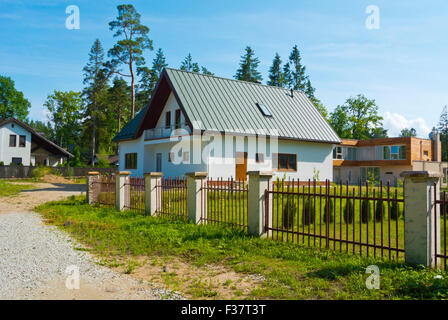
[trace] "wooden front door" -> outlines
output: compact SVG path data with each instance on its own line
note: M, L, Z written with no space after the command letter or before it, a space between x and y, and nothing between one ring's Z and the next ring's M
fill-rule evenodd
M247 152L237 152L236 155L236 180L244 180L244 182L247 178Z

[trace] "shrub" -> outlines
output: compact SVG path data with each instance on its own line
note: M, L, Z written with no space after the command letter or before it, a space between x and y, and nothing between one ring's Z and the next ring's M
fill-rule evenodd
M360 218L362 223L367 223L371 218L371 209L370 205L369 200L363 199L361 205L361 213Z
M282 224L283 228L289 229L293 222L294 217L296 210L296 206L293 198L288 196L286 203L283 207L282 220Z
M333 223L334 221L334 214L333 212L334 208L334 204L333 199L330 198L329 201L326 202L324 208L324 212L323 219L326 224L327 222L327 211L329 214L328 221L329 223Z
M387 212L387 209L386 202L381 200L377 200L375 206L376 204L375 213L375 220L376 222L380 222ZM382 209L382 215L381 212L381 207Z
M4 162L2 161L0 161L0 166L4 166Z
M350 200L347 200L345 205L343 214L345 223L349 223L349 224L353 223L354 209L353 202L350 198Z
M50 173L51 173L51 168L47 167L35 167L31 172L31 177L34 178L38 179L41 178L46 175Z
M315 220L314 199L310 197L306 197L304 201L304 206L302 212L302 224L306 225L313 224L314 224Z
M390 208L390 218L393 220L397 220L402 214L402 210L399 205L398 202L394 201L391 201Z

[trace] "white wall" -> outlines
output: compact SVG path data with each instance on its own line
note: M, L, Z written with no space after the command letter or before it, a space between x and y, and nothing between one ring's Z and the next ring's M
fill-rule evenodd
M156 128L165 128L166 114L168 112L170 112L171 122L171 126L174 127L175 123L175 111L180 109L179 105L178 105L174 95L173 93L170 93L164 108L160 116L156 125ZM184 115L181 111L181 128L184 129L189 130L189 127L185 125L186 120Z
M212 151L209 160L209 176L214 179L222 177L224 179L235 178L236 164L235 162L236 152L247 152L247 171L273 171L275 177L298 180L296 179L304 180L313 179L315 171L318 174L320 182L326 179L333 180L333 163L332 154L333 146L329 144L304 142L288 140L279 140L277 146L277 151L275 151L275 143L272 144L273 149L272 152L279 153L296 154L297 158L297 171L291 172L280 171L276 169L277 165L272 163L271 144L269 138L265 143L265 148L260 140L256 141L251 138L246 137L243 141L237 142L238 138L234 138L233 149L229 153L224 150L223 154L216 154ZM264 163L256 163L255 156L256 152L264 154ZM225 145L224 138L221 144Z
M22 158L22 164L29 167L31 159L30 155L31 151L31 133L26 130L20 126L14 123L8 123L0 128L0 161L3 161L5 165L9 165L12 161L12 158ZM16 147L10 147L9 144L10 135L16 135ZM26 135L26 147L19 147L20 135Z
M140 138L133 140L123 141L118 144L119 166L119 171L130 171L133 176L143 176L144 172L144 134ZM137 153L137 169L125 169L125 153Z

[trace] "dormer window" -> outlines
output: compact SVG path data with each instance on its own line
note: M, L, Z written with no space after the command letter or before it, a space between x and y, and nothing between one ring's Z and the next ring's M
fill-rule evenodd
M178 108L175 112L175 129L177 129L181 128L181 110L179 109Z
M166 111L165 122L165 128L168 129L171 127L171 113L169 110L167 113Z

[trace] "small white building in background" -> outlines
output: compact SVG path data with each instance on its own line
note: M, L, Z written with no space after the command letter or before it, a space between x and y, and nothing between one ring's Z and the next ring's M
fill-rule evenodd
M275 177L305 180L314 178L321 181L333 178L333 145L342 142L335 132L304 93L276 87L166 68L162 73L159 82L149 104L113 139L118 143L119 157L119 170L131 172L133 176L141 176L147 172L162 172L165 177L180 177L186 173L195 171L206 172L211 179L246 179L247 170L273 171Z
M11 165L36 166L34 165L56 166L63 163L74 155L72 154L47 139L42 135L24 123L14 118L4 119L0 119L0 163L6 166Z

